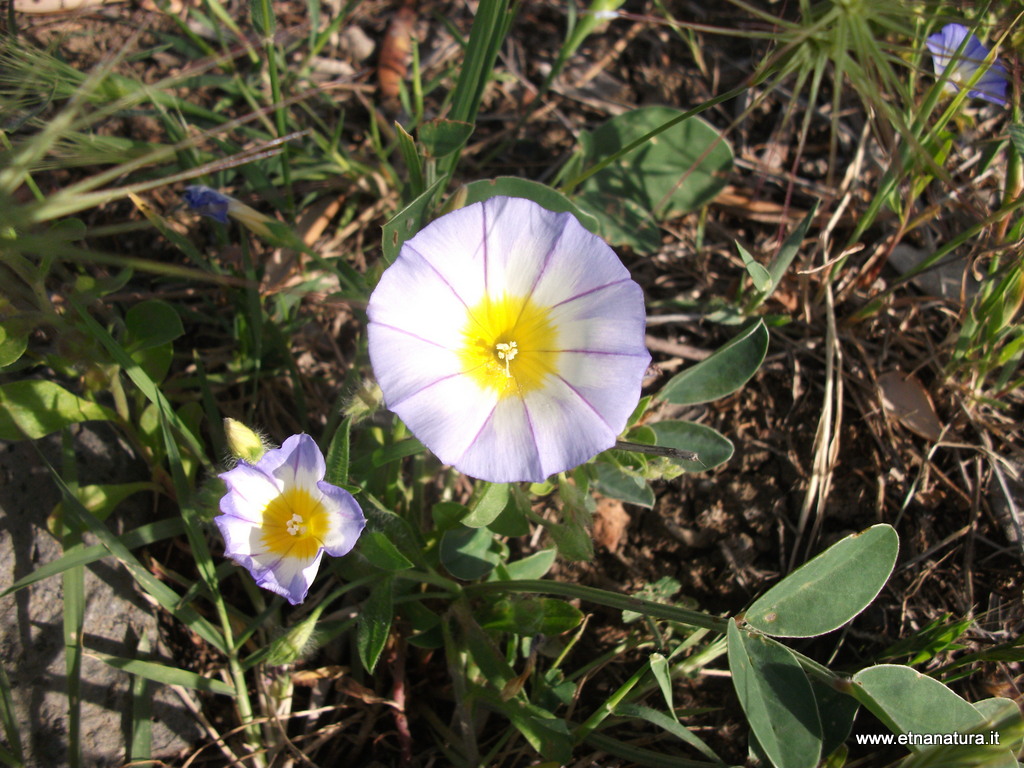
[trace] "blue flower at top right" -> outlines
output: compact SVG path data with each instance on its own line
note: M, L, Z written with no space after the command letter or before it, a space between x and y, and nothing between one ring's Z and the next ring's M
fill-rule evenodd
M940 76L953 61L953 67L945 84L946 89L956 92L970 81L989 54L989 49L983 44L962 24L952 23L943 27L941 31L927 38L926 44L931 54L936 75ZM1007 69L995 59L970 88L968 95L1005 107L1008 103L1006 97L1008 78ZM966 38L966 44L959 50Z

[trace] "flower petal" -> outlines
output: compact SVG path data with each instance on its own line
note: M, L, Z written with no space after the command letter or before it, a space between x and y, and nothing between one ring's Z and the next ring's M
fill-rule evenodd
M259 463L259 467L275 477L285 487L299 487L311 492L317 487L318 481L322 480L326 472L326 465L323 455L313 439L308 434L299 434L287 438L279 449L269 449Z
M583 228L571 214L551 212L528 200L518 198L494 197L482 202L483 235L486 239L485 281L487 293L493 298L499 299L504 295L520 297L531 294L536 284L546 270L551 259L555 255L566 232Z
M267 555L251 557L251 564L246 565L252 573L258 586L285 597L293 605L303 602L318 570L323 550L319 550L314 557L308 559Z
M231 515L220 515L214 521L219 529L225 542L225 555L238 562L243 558L248 558L265 553L262 531L258 524L253 524Z
M365 525L366 521L361 509L351 494L343 489L322 481L318 485L322 493L321 502L327 511L329 520L329 529L322 539L323 549L331 556L338 557L348 554L355 545Z
M187 187L183 196L187 205L198 214L212 218L223 224L228 223L228 209L232 199L216 190L203 185L193 185Z
M612 352L620 354L628 354L644 358L643 367L649 365L650 357L644 344L645 317L642 291L637 284L630 280L612 284L576 297L552 308L551 321L558 329L560 349L566 350Z
M483 292L482 266L463 265L466 271L476 270L478 276L474 285L463 285L460 292L423 256L410 246L418 239L413 237L409 248L403 248L400 257L382 276L370 299L367 309L371 335L377 326L389 327L438 346L453 349L459 346L467 318L467 302L474 305ZM452 253L452 261L465 262L464 253ZM385 345L377 345L370 341L371 360L376 349Z
M399 403L390 407L419 439L444 463L455 465L466 452L474 438L491 415L498 403L499 397L496 392L482 388L467 375L458 375L444 379L423 389Z
M500 399L489 416L474 437L464 454L450 463L465 474L492 482L543 481L552 473L544 470L541 458L541 450L534 436L534 426L521 398L513 396ZM564 443L564 433L559 437Z
M368 338L371 363L384 394L386 405L391 408L416 393L440 380L462 372L462 364L455 352L426 340L412 331L406 331L372 322L368 325ZM463 323L466 316L463 310Z
M258 525L262 518L262 512L269 502L281 493L282 487L279 481L256 466L241 461L235 468L218 476L227 484L228 492L221 498L219 507L223 514Z
M482 236L484 229L483 204L475 204L454 211L437 219L403 244L399 257L389 270L400 263L417 255L427 263L465 306L474 306L483 295L485 246ZM402 297L405 302L409 300L409 295Z
M639 385L635 389L636 396L630 402L624 394L616 399L631 409L621 419L621 423L610 425L596 405L562 379L554 379L544 389L528 393L524 398L539 453L542 470L540 477L528 478L538 482L551 475L579 465L602 451L612 447L639 395ZM597 377L602 373L598 368ZM617 418L620 413L612 413Z

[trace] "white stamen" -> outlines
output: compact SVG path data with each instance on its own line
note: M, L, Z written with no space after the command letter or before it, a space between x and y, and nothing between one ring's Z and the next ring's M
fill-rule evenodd
M518 354L517 343L514 341L510 342L496 343L497 356L499 360L504 360L505 364L505 373L506 377L511 377L509 365L510 361Z
M294 513L291 518L287 521L286 526L288 533L293 536L296 536L305 534L307 528L301 515Z

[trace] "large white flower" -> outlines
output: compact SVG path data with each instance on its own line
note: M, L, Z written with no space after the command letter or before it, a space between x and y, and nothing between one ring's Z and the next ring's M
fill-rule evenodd
M444 462L471 476L494 482L537 481L580 464L613 445L639 399L642 379L651 358L644 345L645 315L642 292L610 247L567 213L553 213L526 199L495 197L441 216L404 244L395 263L386 270L368 303L370 358L387 406Z
M300 434L286 438L281 448L268 450L254 465L242 460L234 469L220 475L229 489L220 502L221 515L214 519L225 539L225 554L250 571L259 586L286 597L294 605L303 601L317 572L323 551L332 556L343 556L353 548L365 524L363 513L350 493L324 481L326 465L322 454L310 435Z

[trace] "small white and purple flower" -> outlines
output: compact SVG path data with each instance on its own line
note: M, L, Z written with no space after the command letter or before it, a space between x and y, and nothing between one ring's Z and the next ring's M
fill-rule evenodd
M953 23L947 25L939 32L927 38L926 44L931 54L936 75L941 77L952 61L953 67L949 74L944 87L955 92L968 85L991 52L964 25ZM1001 106L1007 106L1006 94L1008 79L1007 69L997 60L993 61L969 88L968 95L974 98L980 98Z
M249 570L259 586L285 597L294 605L303 601L316 574L323 554L339 557L351 552L365 525L365 517L351 493L324 481L326 464L322 453L308 434L290 436L279 449L269 449L255 464L242 461L233 469L220 475L229 489L220 502L221 514L214 519L225 541L225 555Z
M613 446L639 399L642 380L651 359L644 342L645 316L643 293L611 248L568 213L554 213L527 199L495 197L443 215L405 242L395 263L386 270L370 298L368 335L370 359L387 405L432 452L464 474L491 482L538 481L576 466Z

